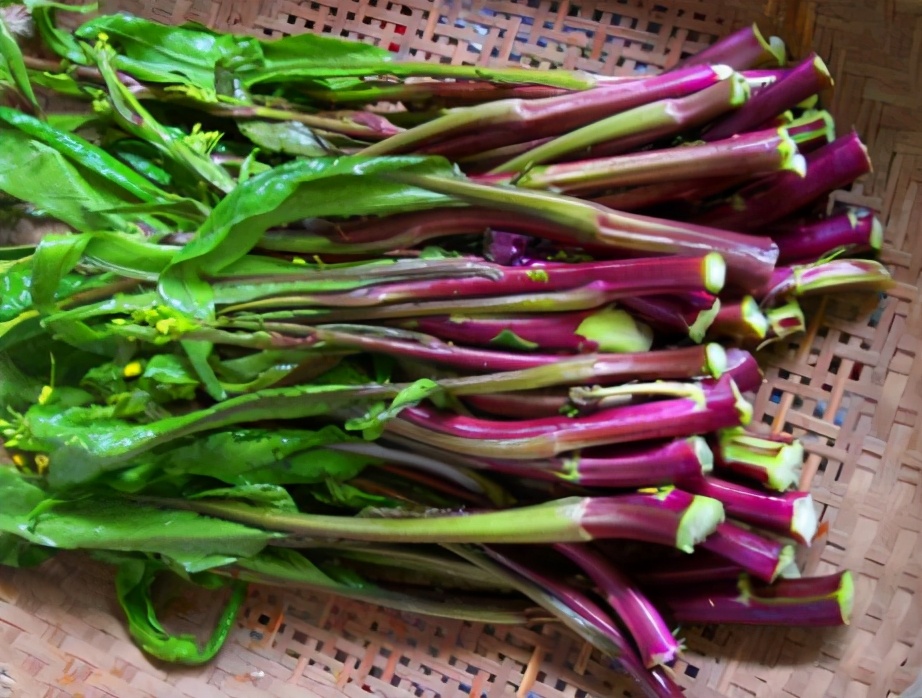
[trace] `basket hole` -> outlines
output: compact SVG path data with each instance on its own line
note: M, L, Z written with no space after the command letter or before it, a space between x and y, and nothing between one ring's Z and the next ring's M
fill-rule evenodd
M285 653L286 655L293 658L297 660L301 658L301 654L298 652L290 648L286 648Z
M685 669L684 673L691 678L696 678L699 672L699 668L689 664Z
M306 644L308 637L306 633L302 631L298 630L293 633L292 640L300 644Z
M383 668L376 666L372 666L368 673L373 677L379 679L383 677Z
M267 625L270 621L271 620L269 616L265 614L261 614L258 618L257 622L262 625Z

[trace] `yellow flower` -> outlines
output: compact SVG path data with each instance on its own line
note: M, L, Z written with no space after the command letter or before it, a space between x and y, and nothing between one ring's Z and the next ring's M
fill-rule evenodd
M40 405L44 405L48 402L52 395L53 391L52 386L45 385L42 389L39 396L38 401Z
M48 456L44 454L39 454L35 456L35 462L37 469L39 475L43 475L47 472L50 462L50 460Z
M141 375L143 371L143 367L139 361L133 361L126 365L123 369L123 377L128 378L134 378Z

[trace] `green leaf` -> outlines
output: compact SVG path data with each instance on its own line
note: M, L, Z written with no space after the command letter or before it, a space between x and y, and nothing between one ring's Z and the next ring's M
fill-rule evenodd
M98 11L98 3L94 2L83 5L72 5L44 0L24 0L23 4L28 8L38 31L45 45L60 57L77 64L86 64L86 58L79 44L70 32L59 28L56 21L56 10L86 14Z
M517 351L533 351L539 348L539 344L522 338L509 329L504 329L490 340L490 345Z
M424 400L442 393L442 387L437 383L429 379L420 379L402 390L393 400L389 407L385 406L381 403L375 406L363 417L350 420L346 423L346 430L361 430L365 438L369 440L377 439L383 433L387 422L394 418L405 408L415 406Z
M30 79L34 86L52 90L60 96L87 99L87 88L68 73L54 73L43 71L29 70ZM87 123L98 120L99 115L91 112L83 114L75 114L71 115L74 119L78 118ZM54 120L46 115L47 120L56 127L61 128L60 122L63 115L55 115ZM64 130L77 130L66 128Z
M266 151L293 156L310 157L321 157L328 156L333 150L331 146L313 132L310 128L299 122L290 121L286 122L240 121L238 126L242 134L258 146Z
M31 83L21 50L15 37L10 30L2 14L0 14L0 69L8 74L16 88L31 105L36 113L41 113L42 109L38 102Z
M120 162L105 151L73 133L56 128L50 124L7 107L0 107L0 121L55 149L70 160L89 170L94 172L123 189L129 194L145 202L170 200L174 198Z
M256 505L283 512L294 513L298 512L298 507L287 490L279 485L264 483L258 483L225 488L213 489L187 496L188 499L207 499L211 498L235 500L241 500Z
M215 274L246 255L258 242L267 229L305 218L365 215L384 215L436 206L451 200L415 187L397 183L387 177L394 172L421 173L439 173L443 176L456 176L456 170L443 158L402 156L383 158L347 157L295 161L253 177L238 186L217 205L194 239L180 251L160 278L159 289L166 302L195 318L209 319L214 317L213 289L201 276Z
M208 90L215 91L215 68L218 62L240 55L252 56L252 60L259 60L259 45L255 40L217 33L199 25L170 26L124 13L100 16L86 23L74 32L78 38L91 43L96 41L100 33L106 34L119 52L116 68L144 82L165 83L185 83Z
M73 132L84 128L96 122L98 118L94 113L63 113L53 114L46 114L46 121L51 127L64 132Z
M335 426L329 425L317 431L301 430L269 430L246 428L209 434L167 452L156 459L163 471L173 476L183 474L211 477L230 484L241 486L260 483L280 485L321 483L329 479L348 480L359 474L367 465L378 464L380 459L327 448L336 444L359 441Z
M399 502L385 496L368 493L350 484L331 480L325 482L326 490L314 489L310 493L319 501L336 506L343 507L355 511L360 511L369 507L392 508L400 506Z
M341 585L302 554L296 551L283 548L271 548L263 551L257 555L240 559L236 565L240 569L256 573L262 577L267 577L277 582L287 582L318 587L337 588ZM242 573L241 578L248 579L247 575Z
M23 410L38 399L43 386L37 381L24 374L19 368L8 353L1 353L0 358L0 413L5 414L7 409L12 408L18 410ZM0 468L5 467L0 463ZM0 497L0 502L4 501Z
M222 647L233 628L234 621L246 597L246 585L238 583L232 584L232 594L220 616L209 640L201 648L194 635L170 635L159 621L152 597L151 588L157 577L167 569L163 564L139 560L129 560L120 565L116 579L116 592L121 606L126 615L131 636L145 652L162 661L193 665L203 664L211 661Z
M0 516L0 531L18 535L27 541L60 549L97 549L169 555L202 555L249 556L261 550L277 535L236 523L200 515L190 511L168 511L131 501L95 494L89 497L73 501L53 502L44 498L35 509L24 512L22 505L12 512L8 511L8 496L3 497L4 509Z
M187 361L178 356L170 354L157 354L148 361L138 382L140 387L152 395L159 402L167 402L175 400L194 400L196 391L200 383Z
M16 263L5 270L0 277L0 298L2 302L0 306L0 322L6 322L12 320L25 311L31 308L32 304L31 286L32 272L31 266L27 261Z
M231 398L211 407L141 425L130 424L113 418L104 409L74 408L62 411L35 404L25 415L32 437L32 449L48 453L50 460L49 480L56 488L90 481L105 472L121 469L131 460L155 448L184 437L249 421L295 419L326 414L330 410L396 395L401 387L370 385L360 386L305 385L289 388L276 388Z
M93 213L115 208L128 202L121 187L115 185L94 171L80 167L54 148L31 138L19 130L0 127L0 190L15 198L29 203L53 217L80 231L94 230L103 227L126 230L134 226L120 216Z

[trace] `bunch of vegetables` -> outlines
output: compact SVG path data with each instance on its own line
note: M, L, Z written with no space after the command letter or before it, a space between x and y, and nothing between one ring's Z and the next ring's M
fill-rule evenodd
M817 518L809 493L798 489L804 449L794 438L754 426L748 395L762 383L753 351L805 328L799 298L813 294L886 288L890 275L873 257L883 234L872 210L827 206L827 195L868 172L871 164L857 134L840 135L817 98L833 81L815 54L788 66L783 47L748 27L664 74L612 79L579 73L402 62L370 45L308 35L268 41L117 15L92 17L73 32L60 28L57 3L35 1L2 9L0 185L6 219L52 220L68 229L31 245L4 248L0 257L0 398L9 465L0 467L0 563L38 565L60 549L81 549L118 567L116 590L136 642L157 658L190 664L208 661L222 646L249 582L321 590L402 610L494 623L561 622L621 663L650 697L680 694L668 667L681 650L678 623L836 624L847 623L853 586L848 572L801 579L793 555L816 536ZM166 572L231 595L210 642L169 634L157 619L150 585Z

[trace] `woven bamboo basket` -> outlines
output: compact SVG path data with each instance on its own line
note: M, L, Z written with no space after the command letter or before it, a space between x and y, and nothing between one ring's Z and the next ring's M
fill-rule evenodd
M171 23L195 21L221 29L272 36L310 31L370 41L416 59L456 63L558 65L609 74L661 70L751 20L784 37L796 55L813 48L830 63L837 85L831 106L841 131L854 126L870 148L876 171L837 199L878 209L887 228L883 257L899 283L874 311L867 298L833 297L812 308L807 334L765 356L767 378L756 400L756 419L804 438L808 453L803 486L811 489L829 533L805 553L801 562L811 574L846 568L855 571L857 598L851 627L830 632L705 627L688 631L689 650L675 671L691 698L795 697L878 698L921 696L912 685L922 670L922 363L918 350L922 337L922 2L916 0L743 0L225 0L124 0L106 3L105 11L124 10ZM154 665L131 643L114 599L109 571L67 554L36 570L0 570L0 698L169 698L363 696L449 698L631 696L629 683L591 648L560 628L492 628L463 622L431 620L328 597L253 589L230 642L214 662L198 669ZM209 624L217 605L206 598L170 604L171 621L191 627Z

